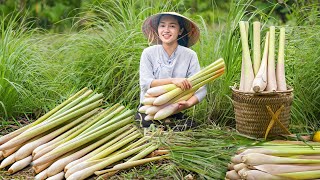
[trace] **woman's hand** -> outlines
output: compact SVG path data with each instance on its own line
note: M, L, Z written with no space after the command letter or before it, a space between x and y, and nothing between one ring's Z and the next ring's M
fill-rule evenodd
M175 85L183 90L186 90L192 88L192 84L186 79L188 78L173 78L172 81L173 85L174 83Z
M183 100L185 101L182 101L178 102L179 106L177 112L183 111L184 110L192 106L192 104L187 101Z

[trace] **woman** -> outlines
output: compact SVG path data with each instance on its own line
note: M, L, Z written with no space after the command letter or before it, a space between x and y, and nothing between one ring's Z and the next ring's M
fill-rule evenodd
M140 64L140 103L142 103L145 94L148 89L152 87L168 84L174 84L184 90L190 89L192 87L191 83L186 79L201 70L196 53L187 47L194 45L198 41L200 32L196 24L187 18L177 13L171 12L164 12L148 17L144 22L142 28L144 34L152 44L156 44L145 49L142 53ZM202 87L188 100L179 102L179 108L176 113L177 113L193 106L203 100L206 94L206 88ZM147 127L153 122L144 120L144 114L139 114L143 127ZM180 114L172 116L175 118L182 118ZM190 122L187 126L194 126Z

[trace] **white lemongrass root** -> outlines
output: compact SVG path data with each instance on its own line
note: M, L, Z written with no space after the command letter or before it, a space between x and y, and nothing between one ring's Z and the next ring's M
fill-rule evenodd
M250 154L243 155L242 158L242 162L248 165L252 166L266 164L319 164L320 162L320 160L306 159L298 159L292 158L280 157L268 155L257 153L248 153Z
M176 88L177 88L177 86L173 84L169 84L165 85L153 87L147 90L147 94L151 96L159 96L172 90Z
M236 180L241 179L241 178L238 173L234 170L230 170L232 171L227 171L226 174L226 178L230 179L231 180Z
M229 170L234 170L234 168L235 164L233 163L228 163L227 168Z
M63 180L64 178L65 173L63 172L61 172L53 176L48 177L47 180Z
M147 110L151 107L153 106L151 105L144 105L140 107L138 111L141 113L146 113Z
M243 163L238 163L240 164L235 164L233 168L235 168L233 169L237 171L237 172L241 170L242 169L247 167L247 165Z
M240 154L238 155L232 156L231 158L231 162L235 164L238 164L242 162L242 155Z
M4 159L3 160L0 165L0 169L4 168L9 165L13 164L15 161L15 153L12 154Z
M258 170L249 170L251 171L246 171L244 174L244 178L248 180L285 180L284 178L277 176L272 175Z
M269 41L269 32L267 32L266 37L264 48L264 51L263 56L259 70L253 82L253 91L258 92L262 91L266 88L267 84L267 69L268 59Z
M47 169L50 165L54 163L54 161L50 161L50 162L40 165L36 166L33 166L32 168L37 175L39 173L46 169L47 172Z
M306 165L308 164L302 165L298 165L280 164L261 164L263 165L252 166L256 169L261 171L266 172L270 174L275 175L283 173L289 173L294 172L305 171L320 170L320 165Z
M237 172L242 179L246 178L245 177L245 172L250 171L250 169L246 167L245 167L241 169Z
M45 180L48 176L47 177L47 172L48 171L44 170L35 176L35 180Z
M179 106L179 104L177 103L173 103L175 104L171 104L165 107L157 112L154 117L155 120L161 120L166 118L174 113L178 110Z
M12 174L28 166L28 164L29 166L32 160L32 156L31 155L14 163L8 170L9 174Z

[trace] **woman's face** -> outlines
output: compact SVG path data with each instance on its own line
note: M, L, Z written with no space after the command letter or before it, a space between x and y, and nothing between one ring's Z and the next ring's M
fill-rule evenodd
M159 37L163 44L171 45L179 43L177 41L178 35L182 34L181 33L180 27L177 19L174 17L170 15L163 15L159 21L158 30Z

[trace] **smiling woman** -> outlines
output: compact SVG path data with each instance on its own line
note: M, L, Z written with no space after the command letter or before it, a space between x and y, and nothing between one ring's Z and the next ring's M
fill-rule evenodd
M189 19L175 12L164 12L148 17L144 22L142 28L143 33L148 39L151 44L156 44L145 49L142 53L140 64L140 103L151 99L144 98L148 89L152 87L160 86L170 84L172 84L178 87L183 91L187 90L192 88L192 84L186 79L189 77L200 71L200 67L197 55L194 51L189 48L199 40L200 31L196 24ZM180 119L184 116L179 112L191 107L203 100L206 94L206 90L203 86L192 96L189 99L178 102L173 118ZM154 122L145 120L145 114L140 113L136 115L141 121L142 127L148 127ZM188 124L190 126L194 126L194 122L187 122L182 125ZM172 125L176 125L175 121Z

